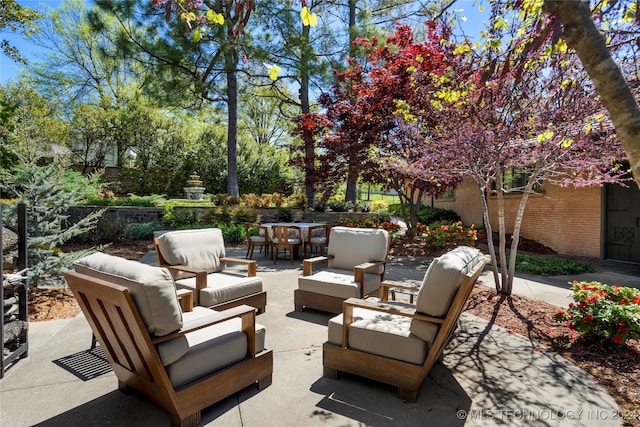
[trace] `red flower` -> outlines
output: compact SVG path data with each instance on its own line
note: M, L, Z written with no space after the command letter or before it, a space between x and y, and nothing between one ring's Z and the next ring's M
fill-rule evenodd
M616 334L614 334L613 337L613 341L618 344L622 344L624 341L624 340L620 335Z
M639 305L640 305L640 296L635 296L633 302L634 304Z
M627 304L630 302L626 299L624 298L620 300L619 303L620 304L625 305L623 304Z

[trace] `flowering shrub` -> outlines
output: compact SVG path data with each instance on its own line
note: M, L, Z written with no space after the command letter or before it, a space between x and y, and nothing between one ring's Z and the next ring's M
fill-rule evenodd
M424 239L426 244L434 248L442 248L449 244L458 246L461 245L474 246L477 236L477 231L474 225L466 227L459 221L449 225L431 226L426 226L419 223L417 227L419 235Z
M611 339L614 343L623 344L630 339L638 340L640 336L640 289L627 287L611 286L597 282L582 282L574 281L571 287L575 304L571 303L566 311L561 311L554 316L554 320L558 322L567 322L570 329L583 332L587 338L602 338Z
M386 230L392 238L396 236L398 232L401 228L399 224L394 223L390 221L384 221L380 222L375 220L371 218L356 218L352 219L348 218L341 219L341 225L348 227L359 228L377 228Z

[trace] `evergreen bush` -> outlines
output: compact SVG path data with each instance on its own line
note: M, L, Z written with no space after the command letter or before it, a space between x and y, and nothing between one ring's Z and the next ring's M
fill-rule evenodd
M81 251L63 252L59 246L75 237L92 231L105 210L95 211L72 225L67 224L69 206L77 205L85 196L85 191L95 184L95 177L87 178L76 172L65 171L62 165L55 163L45 166L39 166L34 163L26 163L11 170L11 179L6 180L3 186L4 191L15 197L17 203L25 203L27 210L27 224L28 232L27 241L29 282L31 287L46 286L65 286L65 282L60 273L63 269L70 269L73 261L96 248ZM8 209L3 210L4 220L7 224L15 226L17 219L14 204Z

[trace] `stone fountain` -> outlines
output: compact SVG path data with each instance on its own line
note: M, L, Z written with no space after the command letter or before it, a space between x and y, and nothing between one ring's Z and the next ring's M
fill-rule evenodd
M195 172L189 176L189 180L186 181L188 186L183 188L185 194L186 200L192 200L199 201L203 200L203 195L205 188L201 186L202 182L198 174Z

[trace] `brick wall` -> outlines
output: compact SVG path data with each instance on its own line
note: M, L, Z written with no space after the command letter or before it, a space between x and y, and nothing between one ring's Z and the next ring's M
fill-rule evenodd
M545 193L531 195L527 203L521 230L521 236L541 243L561 254L601 258L601 251L602 188L596 186L584 188L562 187L547 184ZM462 217L465 224L482 224L482 208L477 187L471 180L466 180L456 189L454 201L436 201L434 206L453 209ZM505 220L507 232L512 232L521 195L505 195ZM489 196L488 203L492 228L498 231L497 196Z
M437 199L433 202L435 207L443 208L452 210L458 213L465 225L469 225L473 224L480 225L484 223L481 203L481 199L477 184L472 180L466 179L456 188L454 199ZM430 199L423 204L430 205L431 201Z

